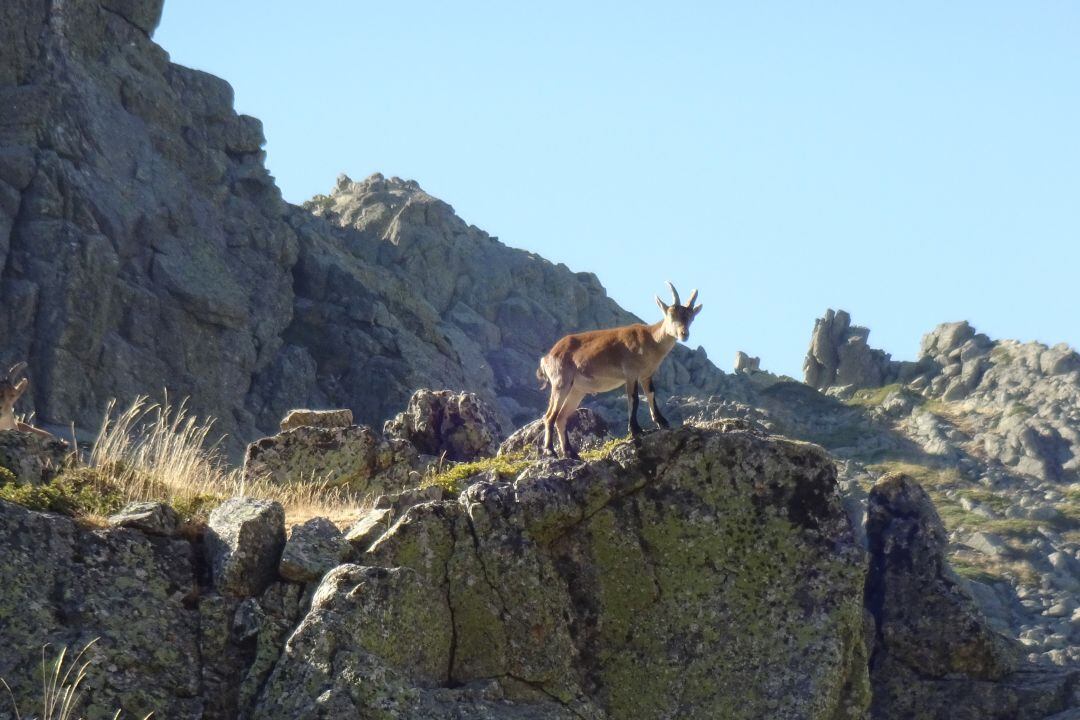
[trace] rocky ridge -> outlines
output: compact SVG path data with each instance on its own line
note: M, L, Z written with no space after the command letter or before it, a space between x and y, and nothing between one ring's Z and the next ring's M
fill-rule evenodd
M865 516L867 490L882 473L896 469L915 474L924 483L948 528L950 560L968 576L981 606L1000 630L1020 639L1035 659L1059 665L1080 661L1080 483L1080 355L1067 346L992 340L964 322L942 324L924 337L917 360L902 363L867 345L869 330L852 326L848 313L830 311L815 324L806 362L806 384L797 384L758 370L747 376L759 390L742 401L724 397L686 399L684 415L745 417L777 432L819 443L841 459L841 478L849 508L857 520Z
M42 643L75 646L97 636L86 688L88 718L122 707L138 716L152 709L171 717L600 718L689 717L892 718L915 707L921 717L1043 718L1074 706L1080 673L1022 666L1016 644L986 626L966 589L944 561L944 531L925 493L908 477L889 475L871 493L866 554L845 511L833 463L820 448L761 433L743 421L727 421L650 434L593 461L537 460L511 479L482 474L465 481L461 493L413 491L370 511L390 521L362 522L364 539L317 518L286 533L280 507L258 500L232 499L212 512L205 536L176 536L158 522L89 530L63 518L0 502L0 540L5 548L0 625L11 651L0 658L0 672L22 700L38 690L32 663ZM139 507L117 517L163 517L161 508Z

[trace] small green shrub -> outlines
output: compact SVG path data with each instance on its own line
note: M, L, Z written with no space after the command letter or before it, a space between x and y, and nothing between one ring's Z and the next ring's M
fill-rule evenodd
M17 483L17 478L14 472L4 467L0 466L0 487Z
M40 511L51 511L73 516L94 515L106 515L116 512L125 504L125 497L118 486L106 475L92 468L83 467L65 470L50 483L42 485L20 485L8 482L0 487L0 498Z

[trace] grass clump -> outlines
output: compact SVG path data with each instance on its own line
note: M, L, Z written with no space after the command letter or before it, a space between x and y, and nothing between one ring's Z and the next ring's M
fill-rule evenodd
M901 473L910 476L926 489L952 487L961 483L961 477L959 471L953 467L938 467L903 461L885 461L868 466L870 470L880 474L893 473Z
M1029 564L1012 560L996 558L988 558L977 553L968 551L961 551L950 555L949 564L960 575L970 580L985 583L991 583L1007 579L1017 580L1028 583L1037 582L1039 578L1038 574Z
M625 436L613 438L605 443L599 448L584 451L580 453L582 459L591 462L608 459L611 457L615 450L624 444L632 441L629 435Z
M56 659L50 662L46 658L47 645L42 647L41 671L42 675L42 695L40 712L32 717L40 720L81 720L81 716L77 714L77 708L82 698L80 686L87 677L87 670L91 664L90 660L83 660L84 656L97 641L96 637L85 645L71 661L67 663L67 648L62 648ZM17 720L22 717L11 688L4 679L0 677L0 683L8 693ZM118 709L113 716L113 720L118 720L122 713ZM141 720L148 720L154 713L149 713Z
M459 493L464 489L466 480L482 473L495 472L500 479L509 480L517 477L536 458L531 458L525 451L467 462L454 463L442 470L429 473L423 480L421 487L440 486L452 493ZM582 460L591 462L609 458L616 448L627 442L629 438L622 437L611 439L599 448L580 452Z
M965 498L971 501L985 506L998 513L1003 513L1011 506L1015 504L1013 500L1008 495L976 487L962 490L958 493L960 497Z
M853 395L844 401L848 406L872 407L881 405L890 394L898 391L903 392L901 383L893 383L879 388L863 388L855 391Z
M490 457L468 462L455 463L440 471L432 472L425 477L420 487L439 486L452 493L461 492L464 488L464 481L481 473L494 472L502 479L510 479L515 477L529 464L529 460L524 453L514 453L501 456Z
M0 498L35 509L53 511L92 521L114 513L131 501L157 501L169 504L186 520L205 520L212 509L230 497L242 496L278 501L284 506L288 523L294 524L319 514L337 522L348 522L358 516L370 500L345 488L329 487L326 479L310 478L287 484L276 484L267 479L245 480L240 469L229 466L220 449L221 439L210 441L214 420L202 421L188 413L186 404L153 403L141 396L122 412L111 402L85 464L69 467L46 485L19 485L11 472L0 472Z

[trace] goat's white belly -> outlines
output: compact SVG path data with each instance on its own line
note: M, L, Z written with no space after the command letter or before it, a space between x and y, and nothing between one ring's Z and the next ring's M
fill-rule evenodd
M582 376L578 376L575 381L574 388L589 394L605 392L619 388L625 387L625 379L622 377L599 377L593 378Z

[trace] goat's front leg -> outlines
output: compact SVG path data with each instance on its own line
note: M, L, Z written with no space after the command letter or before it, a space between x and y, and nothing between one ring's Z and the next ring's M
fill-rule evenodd
M642 434L642 429L637 420L638 400L638 381L635 379L626 383L626 387L629 418L629 424L628 428L631 435L636 438Z
M661 413L657 405L655 395L652 376L642 379L642 384L646 394L649 405L650 416L658 428L669 428L670 424Z

